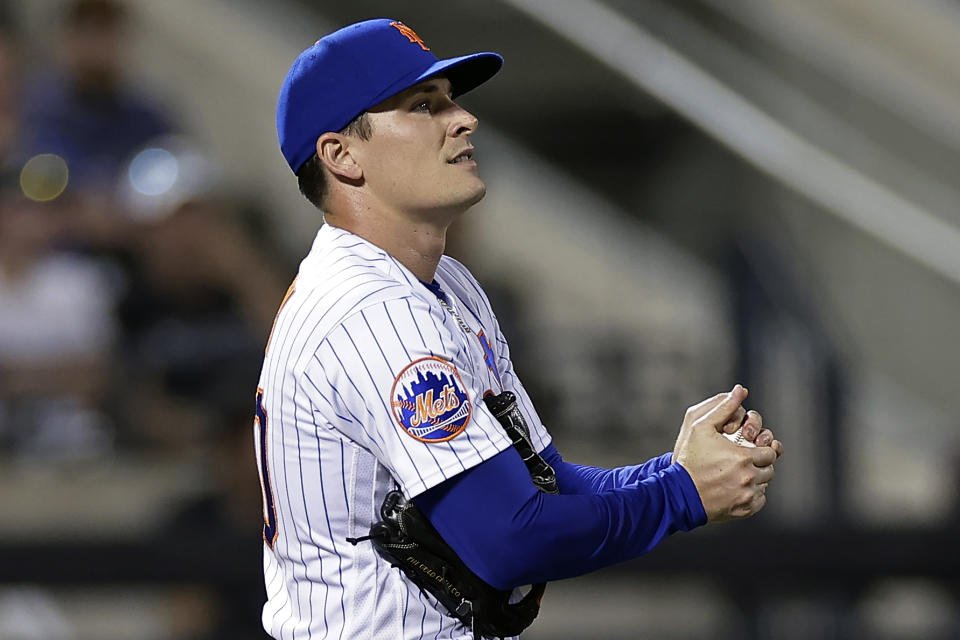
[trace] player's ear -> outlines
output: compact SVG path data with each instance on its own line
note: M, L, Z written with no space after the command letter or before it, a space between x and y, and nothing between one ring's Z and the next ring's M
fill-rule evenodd
M322 164L334 175L353 181L359 180L363 175L362 170L351 152L350 141L347 137L338 133L328 132L321 135L318 139L316 145L317 154Z

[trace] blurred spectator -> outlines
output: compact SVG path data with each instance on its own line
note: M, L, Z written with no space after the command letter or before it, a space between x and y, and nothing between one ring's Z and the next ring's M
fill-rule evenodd
M118 309L122 331L123 395L128 411L125 421L139 428L139 437L175 448L187 447L215 436L224 415L240 412L249 418L266 336L285 287L263 248L239 222L237 208L208 194L216 172L184 141L161 140L136 157L133 164L148 163L130 174L133 187L126 206L137 223L131 228L126 269L130 279ZM151 179L142 183L135 179L141 173ZM167 169L175 180L162 179Z
M116 0L72 0L65 5L60 32L56 40L60 73L38 81L26 97L25 119L28 155L39 153L55 153L66 160L70 169L72 186L86 192L101 193L112 192L118 174L134 151L152 138L170 131L170 126L158 107L123 85L123 71L128 55L128 37L131 26L131 17L125 4Z
M109 279L97 265L86 258L55 252L54 247L63 229L62 212L57 202L38 202L25 197L18 174L6 172L0 180L0 440L23 453L75 456L98 453L109 446L109 429L102 410L109 352L114 337L113 292Z
M0 28L0 167L6 167L11 163L19 142L20 132L20 115L21 83L19 63L19 53L13 39L9 33Z

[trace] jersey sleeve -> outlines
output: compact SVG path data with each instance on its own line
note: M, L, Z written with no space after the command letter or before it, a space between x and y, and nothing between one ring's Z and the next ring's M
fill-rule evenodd
M530 434L531 442L538 453L542 452L551 442L552 438L538 414L531 399L514 369L507 342L497 324L495 336L495 343L492 347L497 359L497 365L504 390L512 391L517 397L518 406L526 419Z
M491 365L495 370L503 390L513 392L517 397L518 406L525 418L530 431L531 442L538 453L551 443L551 436L539 416L530 397L516 373L511 359L509 346L487 296L480 285L467 268L455 259L445 256L441 264L450 277L460 284L464 293L469 297L476 308L475 314L484 318L477 317L490 329L490 336L484 338L485 344L489 349L493 361Z
M435 309L418 297L406 297L380 301L348 316L325 337L304 372L307 392L318 396L318 402L327 407L326 422L349 439L369 449L391 473L407 497L413 497L510 447L510 441L482 400L486 382L474 375L468 341L455 322L441 309Z

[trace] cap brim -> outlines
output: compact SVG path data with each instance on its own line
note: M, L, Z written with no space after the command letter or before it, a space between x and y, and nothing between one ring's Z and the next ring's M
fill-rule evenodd
M484 83L495 75L503 65L503 58L498 54L490 52L482 52L438 61L418 76L409 86L438 75L443 75L450 80L454 97L460 96Z

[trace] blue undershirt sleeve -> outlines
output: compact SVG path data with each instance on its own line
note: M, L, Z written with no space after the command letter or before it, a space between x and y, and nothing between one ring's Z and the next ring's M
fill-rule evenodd
M666 468L671 464L672 452L668 452L647 461L642 464L609 469L595 467L566 462L551 442L540 454L555 470L560 491L565 494L594 494L635 484L645 478Z
M641 478L638 474L633 483L591 494L567 493L557 495L540 492L532 483L526 467L515 449L510 448L413 498L417 505L469 568L491 585L503 589L581 575L647 553L666 536L678 530L688 530L705 523L707 519L694 483L680 464L670 464Z

